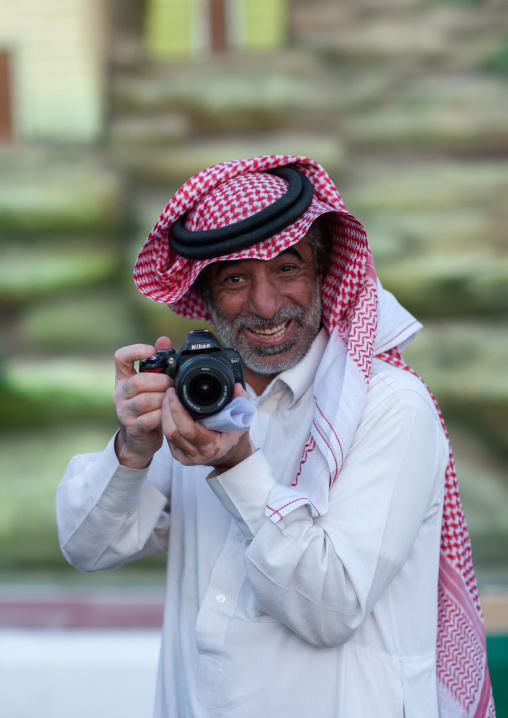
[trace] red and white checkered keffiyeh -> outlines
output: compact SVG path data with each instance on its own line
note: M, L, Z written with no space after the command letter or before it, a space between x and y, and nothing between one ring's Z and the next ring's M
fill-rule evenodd
M277 485L265 513L276 522L297 506L306 505L314 516L326 513L329 488L338 475L364 410L372 359L375 355L410 372L399 354L422 326L378 283L364 227L347 210L336 188L323 168L313 160L297 156L276 155L227 162L204 170L185 183L166 206L141 251L135 267L134 277L140 291L156 301L168 303L175 312L187 318L210 320L203 302L191 286L202 269L213 261L250 258L269 259L303 238L313 221L322 214L331 212L329 225L334 239L330 266L323 285L323 323L330 337L315 378L315 401L313 425L303 452L298 473L291 487ZM494 718L495 713L487 665L485 635L471 555L471 547L460 499L451 449L450 460L446 471L438 594L439 614L437 655L440 718ZM187 212L186 229L200 231L219 227L242 220L276 201L287 189L286 181L263 171L290 164L308 176L314 186L314 198L305 213L288 228L255 246L217 259L189 260L173 253L168 244L168 229L175 220Z

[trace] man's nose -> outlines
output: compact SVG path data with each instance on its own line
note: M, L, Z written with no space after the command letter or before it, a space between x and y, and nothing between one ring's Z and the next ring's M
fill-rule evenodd
M256 315L265 319L270 319L275 313L284 303L284 299L275 283L270 281L269 277L263 276L258 276L252 284L249 294L249 311Z

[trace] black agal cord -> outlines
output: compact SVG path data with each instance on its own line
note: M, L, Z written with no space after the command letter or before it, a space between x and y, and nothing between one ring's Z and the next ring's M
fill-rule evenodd
M190 231L184 228L186 214L177 219L171 226L169 232L169 245L174 252L185 258L192 259L210 259L229 254L245 249L273 236L289 226L304 213L311 203L313 195L313 185L306 175L291 167L285 166L267 171L286 180L289 186L285 194L272 204L257 213L237 222L215 229L200 231Z

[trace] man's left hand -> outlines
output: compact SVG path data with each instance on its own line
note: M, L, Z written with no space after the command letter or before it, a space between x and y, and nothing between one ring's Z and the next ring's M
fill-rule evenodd
M250 438L249 430L226 432L212 431L193 419L178 398L175 390L172 386L166 393L162 407L162 427L172 455L177 460L185 466L198 465L204 465L213 467L221 473L235 466L255 452L255 448ZM247 393L238 382L235 386L233 399L241 396L248 398Z

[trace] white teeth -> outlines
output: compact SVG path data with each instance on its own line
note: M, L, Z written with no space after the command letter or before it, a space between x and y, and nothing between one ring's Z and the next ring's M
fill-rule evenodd
M263 329L251 330L256 334L269 337L276 338L284 333L287 327L288 321L275 327L267 329Z

